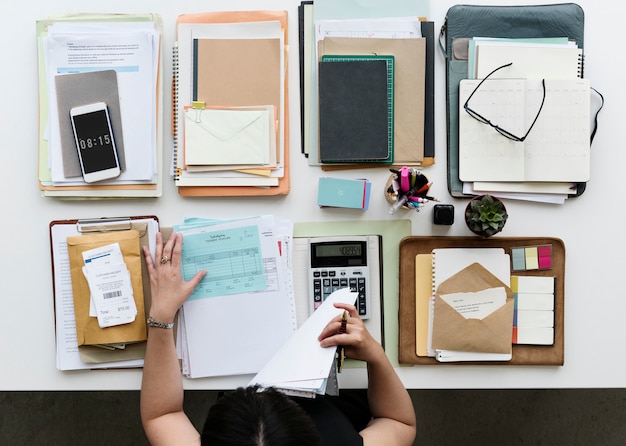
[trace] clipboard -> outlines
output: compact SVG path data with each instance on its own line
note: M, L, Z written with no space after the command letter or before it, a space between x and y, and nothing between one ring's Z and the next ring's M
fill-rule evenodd
M512 360L504 362L498 361L465 362L461 364L500 365L546 365L561 366L564 362L564 292L565 270L565 245L561 239L548 237L493 237L485 240L477 237L409 236L402 239L400 243L399 298L399 364L430 365L439 365L444 364L431 357L417 356L416 348L416 255L421 254L430 254L435 248L486 248L501 247L510 255L512 248L523 246L540 245L552 245L552 268L543 270L515 271L515 275L544 276L555 278L554 301L554 344L549 346L539 345L512 345ZM427 282L430 287L432 277L430 275L420 282Z
M57 367L61 370L69 370L83 368L104 368L139 367L143 365L147 335L145 323L150 307L150 283L145 261L141 260L141 290L143 294L143 301L138 308L138 313L134 323L138 324L138 329L145 331L146 335L144 341L127 344L125 349L110 350L90 345L78 345L75 326L71 328L58 326L62 317L66 321L73 318L75 323L75 312L67 243L65 242L65 251L61 253L62 243L69 236L76 236L123 231L140 228L139 223L146 222L154 222L158 231L158 218L153 215L124 217L86 219L54 220L49 223L50 244L55 323L55 331L57 338ZM152 236L149 225L145 224L144 234L139 234L139 246L149 246ZM74 341L76 355L80 356L78 361L64 360L62 349L73 350L67 345ZM63 236L55 234L63 228ZM68 367L67 362L74 363Z

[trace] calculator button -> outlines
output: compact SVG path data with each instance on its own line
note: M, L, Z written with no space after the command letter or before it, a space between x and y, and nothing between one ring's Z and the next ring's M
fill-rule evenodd
M366 283L365 278L358 278L358 295L357 299L358 303L358 309L359 315L364 315L367 313L366 294Z

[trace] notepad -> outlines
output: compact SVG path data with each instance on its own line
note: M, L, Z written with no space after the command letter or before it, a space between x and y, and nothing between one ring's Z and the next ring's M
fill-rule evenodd
M539 115L526 140L522 142L512 140L498 133L492 126L479 121L468 114L464 108L465 102L479 84L480 80L462 80L459 89L459 176L462 181L520 181L585 182L590 178L590 82L585 79L545 79L545 101L541 109L543 91L541 79L487 79L471 98L470 108L494 124L520 137L526 134L539 110Z
M321 163L364 163L368 162L389 163L393 162L393 56L324 56L319 65L319 154Z

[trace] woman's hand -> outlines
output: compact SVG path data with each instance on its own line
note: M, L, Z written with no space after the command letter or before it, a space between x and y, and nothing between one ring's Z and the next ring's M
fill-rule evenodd
M150 278L151 292L151 301L150 316L159 321L167 323L172 322L176 313L205 275L206 271L199 271L190 281L185 281L182 276L180 260L181 256L183 235L173 232L163 247L163 235L159 232L156 236L155 260L152 259L148 248L144 246L143 250Z
M342 315L333 318L318 337L321 347L343 346L347 358L369 362L374 361L379 358L381 353L384 354L382 347L371 335L360 318L356 309L353 305L338 303L334 303L335 307L344 309L348 314L345 333L341 333Z

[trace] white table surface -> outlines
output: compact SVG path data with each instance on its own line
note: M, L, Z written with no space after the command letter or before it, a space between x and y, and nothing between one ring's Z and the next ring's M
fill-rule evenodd
M299 105L297 0L278 0L262 3L250 0L194 2L190 0L172 2L139 0L134 2L113 0L103 3L86 4L70 0L52 2L36 1L12 2L4 6L0 31L5 50L0 78L3 88L0 103L0 163L4 171L4 191L0 196L2 235L0 254L0 359L0 390L120 390L139 389L141 370L59 372L55 367L54 322L48 227L50 220L108 216L156 214L163 225L172 225L186 216L233 217L270 213L295 222L411 218L413 235L469 235L461 215L466 200L449 198L446 182L445 64L437 49L436 66L436 120L437 163L424 171L434 180L432 192L456 207L456 223L450 227L432 225L432 206L419 213L388 214L382 192L388 172L385 168L363 171L345 171L332 174L349 178L366 176L374 183L369 211L319 209L316 203L317 178L324 173L317 167L310 167L299 151ZM171 81L171 47L174 41L176 17L180 14L220 9L260 9L285 9L289 11L290 131L292 186L288 196L253 198L180 198L172 181L164 183L163 196L157 199L70 202L41 197L37 185L37 63L35 20L67 12L155 12L163 16L165 55L165 86ZM626 367L623 321L626 310L626 297L621 285L626 263L622 254L625 247L624 212L618 208L626 163L624 122L626 99L620 53L624 8L620 2L580 0L586 14L585 45L585 76L607 98L592 151L591 179L584 194L560 206L507 201L510 217L502 236L546 236L563 238L567 251L565 291L565 365L561 367L466 366L462 365L398 367L398 372L408 388L537 388L622 387L626 385ZM220 389L245 384L250 377L184 380L187 389ZM438 33L452 0L431 1L429 17ZM347 370L341 377L341 384L350 387L366 386L364 370ZM167 164L171 153L171 136L166 133L164 155ZM518 4L514 1L469 1L465 4ZM164 104L170 102L170 90L164 89ZM169 128L169 112L165 112L165 129ZM524 4L542 4L534 0Z

